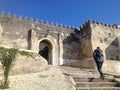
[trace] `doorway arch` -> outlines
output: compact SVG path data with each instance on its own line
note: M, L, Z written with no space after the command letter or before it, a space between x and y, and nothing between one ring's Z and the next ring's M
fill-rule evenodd
M41 40L39 44L39 54L44 58L47 60L48 64L51 64L52 66L53 62L53 46L51 42L49 40L45 39L43 40Z

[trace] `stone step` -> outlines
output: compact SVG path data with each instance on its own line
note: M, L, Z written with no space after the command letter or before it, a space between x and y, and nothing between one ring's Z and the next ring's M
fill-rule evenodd
M80 75L85 74L91 74L89 72L85 72L77 71L67 71L67 73L72 74L82 74ZM97 74L97 73L96 72L96 74Z
M99 78L99 75L95 74L96 75L88 74L70 74L72 73L68 74L73 77L90 77Z
M89 69L79 68L72 67L60 66L60 68L68 72L69 73L84 73L82 74L86 73L88 74L91 73L96 73L97 71L93 69Z
M74 81L77 82L112 82L114 80L112 79L106 78L103 80L99 79L101 78L98 78L94 77L96 78L88 77L73 77Z
M98 71L92 71L86 70L74 69L71 68L71 69L66 70L68 69L63 69L69 72L83 72L87 73L91 72L94 73Z
M118 86L117 83L113 82L76 82L76 87L111 87Z
M92 73L88 72L82 71L71 70L73 71L66 71L67 73L72 74L79 74L77 75L81 74L79 75L86 74L87 75ZM96 72L95 74L97 74Z
M120 90L120 87L76 87L76 90Z

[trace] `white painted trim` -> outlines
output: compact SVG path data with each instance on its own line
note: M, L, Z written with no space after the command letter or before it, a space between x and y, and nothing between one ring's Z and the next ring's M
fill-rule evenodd
M71 63L76 62L80 61L79 60L71 59L61 59L60 61L60 65Z

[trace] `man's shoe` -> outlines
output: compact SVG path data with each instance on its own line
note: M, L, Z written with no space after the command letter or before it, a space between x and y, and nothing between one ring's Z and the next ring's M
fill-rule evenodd
M103 75L101 79L104 80L105 79L105 75L104 77Z

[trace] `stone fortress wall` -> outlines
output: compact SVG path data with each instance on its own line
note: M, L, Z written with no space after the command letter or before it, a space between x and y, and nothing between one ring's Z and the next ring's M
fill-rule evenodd
M47 45L49 48L49 63L55 65L59 65L64 64L69 62L78 61L80 57L79 58L80 49L79 45L80 45L78 40L77 44L73 38L75 37L79 38L79 34L75 34L77 29L76 28L60 24L58 25L56 22L55 24L51 22L51 23L46 22L42 21L34 20L32 18L28 19L27 17L18 16L18 18L15 14L13 15L9 14L11 13L6 14L3 12L1 12L0 15L0 45L5 46L19 48L24 49L28 49L33 51L37 53L40 51L40 42L47 44ZM73 53L74 52L76 53Z
M95 68L95 64L93 58L92 59L92 54L94 50L97 46L100 46L103 51L105 57L104 72L120 73L120 46L120 29L119 25L113 24L115 25L109 25L102 23L90 20L84 23L86 24L81 25L79 29L77 28L72 27L55 23L50 23L42 21L34 20L31 18L29 19L26 17L23 18L22 16L17 17L16 15L5 14L2 11L0 14L0 45L3 46L13 47L17 48L24 49L32 50L33 52L38 53L44 48L47 46L49 50L48 50L47 54L48 56L46 57L49 64L56 65L68 65L77 67L94 68Z
M80 52L82 53L81 58L86 58L84 59L92 58L92 53L97 46L101 47L102 51L103 49L104 57L105 61L104 62L103 68L105 72L116 73L120 73L120 68L119 70L120 66L120 29L119 25L116 24L110 25L102 23L96 21L88 20L87 22L80 27L80 31L81 35L80 34L81 38L80 36L81 44L81 48L82 48L84 49Z

